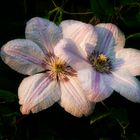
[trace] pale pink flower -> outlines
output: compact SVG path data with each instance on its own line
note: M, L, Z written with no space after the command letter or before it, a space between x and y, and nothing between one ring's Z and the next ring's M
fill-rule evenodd
M125 38L123 33L114 25L110 23L101 23L95 26L94 27L88 24L83 23L79 21L70 20L66 20L61 23L62 31L63 29L64 38L72 39L75 43L75 45L68 45L69 41L65 39L59 42L58 47L56 46L54 50L56 55L62 59L68 62L73 69L77 71L79 79L80 79L81 83L85 90L90 90L91 94L87 96L91 101L98 102L103 100L110 96L114 90L118 92L123 96L129 100L136 102L140 102L140 84L138 80L133 76L140 75L140 51L135 49L129 48L123 48L125 45ZM94 29L96 33L92 35Z
M29 75L29 77L25 78L21 83L18 90L19 102L21 105L21 112L24 114L29 114L30 112L35 113L47 108L57 102L68 112L75 116L80 117L84 115L89 115L93 111L94 107L94 103L92 103L86 98L87 94L81 86L79 80L77 79L77 75L76 71L69 66L67 62L62 59L58 58L55 54L54 49L56 45L62 38L62 33L61 28L57 26L53 23L48 20L36 17L27 22L26 31L26 39L17 39L10 41L3 46L1 50L1 54L2 60L12 68L22 74ZM56 46L59 48L59 45Z

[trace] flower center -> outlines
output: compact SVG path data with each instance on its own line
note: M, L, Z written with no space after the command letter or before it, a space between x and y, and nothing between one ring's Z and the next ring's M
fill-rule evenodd
M110 73L111 69L112 71L112 66L111 61L105 54L97 52L98 51L93 51L89 57L88 58L90 62L95 70L101 73Z
M76 76L76 71L71 68L71 67L67 65L67 63L57 57L52 54L50 54L46 57L45 62L47 66L47 71L54 79L59 80L63 80L67 81L69 76Z

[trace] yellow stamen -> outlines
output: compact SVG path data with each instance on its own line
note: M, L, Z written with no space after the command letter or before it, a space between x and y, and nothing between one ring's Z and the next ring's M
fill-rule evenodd
M61 59L58 59L60 58L53 56L55 55L50 54L49 57L46 57L45 62L47 66L47 71L48 69L47 73L48 73L55 79L59 80L63 80L67 81L69 76L76 76L76 72Z
M98 57L98 61L105 62L107 61L107 57L103 54L100 54Z
M50 70L57 74L60 73L62 73L65 69L65 67L64 62L59 59L57 60L52 64L52 69Z

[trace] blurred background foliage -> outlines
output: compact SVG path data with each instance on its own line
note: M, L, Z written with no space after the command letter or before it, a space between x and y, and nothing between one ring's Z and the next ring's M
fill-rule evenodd
M0 140L94 140L140 140L140 104L133 103L127 100L114 91L112 96L102 102L97 104L94 113L88 117L77 118L72 116L66 112L57 104L54 105L48 109L36 114L31 114L27 116L24 116L20 113L18 101L17 92L18 87L21 81L25 76L16 72L11 69L0 60ZM0 47L8 41L17 38L24 38L24 32L27 21L31 18L37 16L47 18L59 25L62 20L69 19L73 19L83 21L95 25L101 22L110 22L115 24L123 31L126 36L126 47L136 48L140 50L140 0L1 0L0 5Z

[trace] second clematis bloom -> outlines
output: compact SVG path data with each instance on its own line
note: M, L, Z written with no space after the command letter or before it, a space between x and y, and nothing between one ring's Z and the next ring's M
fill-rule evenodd
M27 22L26 31L26 39L17 39L10 41L3 46L1 50L1 54L2 60L12 68L22 74L29 75L29 77L25 78L21 83L18 90L19 100L20 105L21 103L21 112L24 114L28 114L31 112L35 113L47 108L57 102L68 112L75 116L80 117L84 115L86 116L92 113L95 104L90 102L87 98L87 92L85 92L77 78L77 73L72 67L68 65L67 61L65 61L56 56L54 50L55 46L60 47L56 44L63 38L61 27L56 26L56 25L48 20L36 17Z
M75 44L70 46L68 40L64 39L59 42L58 46L61 46L61 48L56 46L55 51L56 55L62 59L68 62L72 68L78 72L79 79L85 90L92 92L88 96L89 100L96 102L100 102L110 96L114 90L118 92L123 96L129 100L136 102L140 102L140 82L133 76L140 75L140 51L135 49L129 48L124 48L125 44L125 38L123 33L114 25L110 23L102 23L98 24L94 27L89 24L86 24L79 21L67 20L62 22L60 26L62 27L64 38L68 38L74 40Z

